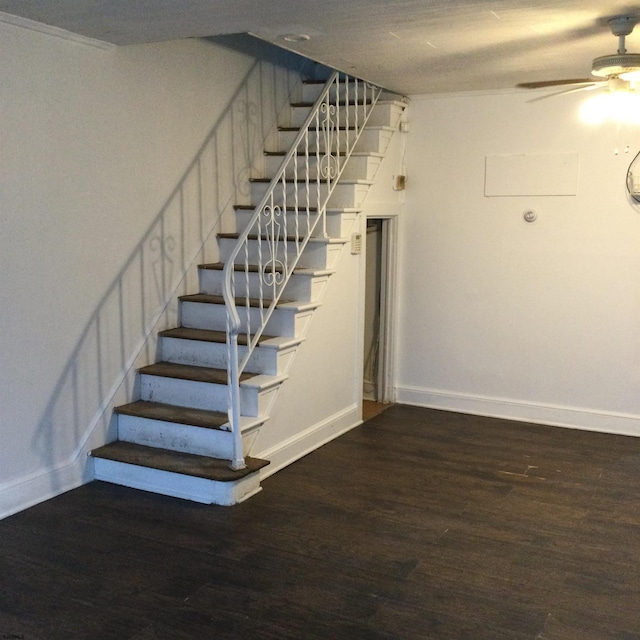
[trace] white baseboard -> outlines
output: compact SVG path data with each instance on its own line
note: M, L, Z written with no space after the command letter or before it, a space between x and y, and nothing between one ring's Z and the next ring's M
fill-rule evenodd
M10 482L0 484L0 520L80 486L91 480L93 474L85 454L77 457L69 463L50 469Z
M362 424L361 411L361 405L355 404L314 425L269 449L251 454L256 457L269 460L270 464L262 469L261 474L262 479L266 478L318 448L350 430Z
M546 405L539 403L526 403L505 399L455 393L412 387L396 387L396 399L398 403L470 414L562 427L622 435L640 436L640 416L638 415L599 411L569 407Z

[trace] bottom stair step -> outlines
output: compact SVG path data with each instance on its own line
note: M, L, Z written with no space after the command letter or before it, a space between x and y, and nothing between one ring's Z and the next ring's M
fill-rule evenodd
M161 449L120 441L116 441L92 451L95 469L95 478L135 488L210 504L233 505L260 491L260 469L268 465L268 461L249 457L245 458L246 468L241 470L231 470L228 460Z
M227 460L233 456L233 436L226 413L140 400L115 408L114 411L117 416L118 440L162 450L166 449L191 454ZM263 425L267 416L256 417L240 416L240 426L243 438Z

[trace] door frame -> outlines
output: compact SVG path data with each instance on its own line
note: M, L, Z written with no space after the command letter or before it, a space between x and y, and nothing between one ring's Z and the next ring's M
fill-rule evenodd
M395 336L396 314L398 214L389 214L383 215L378 214L364 217L364 227L366 233L366 221L370 219L382 220L381 259L380 270L381 274L380 291L379 358L377 377L376 381L378 402L385 403L391 403L395 401ZM364 326L365 318L364 303L366 287L366 264L363 270L361 295L362 323L360 339L361 364L360 369L360 395L363 395L364 371Z

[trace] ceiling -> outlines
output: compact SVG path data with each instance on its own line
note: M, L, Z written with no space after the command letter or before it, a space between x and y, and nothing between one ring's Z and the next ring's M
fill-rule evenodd
M593 57L615 53L618 40L611 35L605 20L620 14L640 15L640 6L613 0L179 0L0 0L0 11L71 31L88 37L120 45L248 32L324 63L406 95L513 88L519 82L565 78L588 77ZM640 52L640 25L626 41L629 52ZM310 39L291 43L282 36L302 33Z

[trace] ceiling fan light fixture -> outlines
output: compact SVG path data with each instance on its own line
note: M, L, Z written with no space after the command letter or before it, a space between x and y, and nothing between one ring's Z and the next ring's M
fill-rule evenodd
M628 79L623 75L629 73L640 73L640 54L616 54L598 57L594 59L592 65L592 74L598 77L620 76L624 79Z
M580 112L580 116L583 121L589 124L601 124L605 122L613 122L625 124L640 124L640 95L634 91L618 91L614 92L608 92L593 96L588 99L581 105Z
M627 71L620 74L619 75L620 78L628 82L636 83L640 82L640 69L636 69L634 70Z

